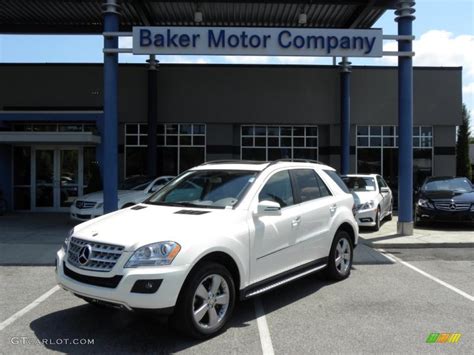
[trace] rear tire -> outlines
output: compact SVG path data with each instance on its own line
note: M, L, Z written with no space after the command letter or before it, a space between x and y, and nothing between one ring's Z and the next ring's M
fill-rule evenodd
M352 265L353 257L353 249L352 240L350 236L347 232L343 230L339 230L336 234L334 240L332 244L330 253L328 259L328 264L325 270L325 273L328 279L339 281L347 278L350 274Z
M187 335L197 339L203 339L211 337L221 331L231 316L233 311L236 295L235 287L233 279L229 271L222 265L214 262L210 262L202 265L192 271L183 285L176 306L174 315L170 319L173 326L179 331Z

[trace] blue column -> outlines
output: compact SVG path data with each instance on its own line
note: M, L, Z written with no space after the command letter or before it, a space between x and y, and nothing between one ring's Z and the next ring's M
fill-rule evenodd
M156 61L154 55L150 55L148 73L148 132L147 163L147 172L149 176L155 177L157 174L157 71L158 61Z
M398 82L399 148L399 171L398 188L399 192L398 205L399 212L397 229L399 234L404 235L413 235L413 79L412 56L402 56L398 58ZM398 25L398 35L403 36L412 36L412 26L415 1L407 0L398 0L396 13ZM399 40L398 45L399 52L403 53L412 51L412 40Z
M104 193L104 213L108 213L117 210L118 206L117 190L118 186L118 83L118 53L104 53L104 121L102 127L102 174ZM104 32L115 32L119 31L119 15L118 11L119 7L116 0L104 0ZM104 49L114 49L118 48L118 37L104 37Z
M340 172L344 175L350 173L350 77L350 64L345 57L339 64L341 66L340 81L340 98L341 102L340 131L341 144L340 165Z

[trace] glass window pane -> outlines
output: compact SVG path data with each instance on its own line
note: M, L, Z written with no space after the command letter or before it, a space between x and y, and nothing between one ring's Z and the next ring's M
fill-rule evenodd
M192 134L192 125L190 124L181 124L180 127L180 134L188 134L188 135Z
M368 137L360 137L358 138L357 139L357 145L360 147L364 147L368 146Z
M432 175L432 149L414 149L413 168L414 179L413 181L415 187L420 187L426 178Z
M242 135L246 136L250 136L254 134L254 127L252 126L242 126Z
M371 137L370 140L370 146L373 147L380 147L381 145L381 138L377 137Z
M130 146L137 145L138 145L138 136L126 136L126 145Z
M432 137L422 137L421 140L421 146L424 147L432 147Z
M381 149L362 148L357 150L357 172L360 174L369 174L373 173L380 174L381 172Z
M420 145L420 139L418 137L414 137L413 140L413 147L419 147Z
M280 132L281 136L290 136L291 138L292 132L292 127L286 126L280 128Z
M30 187L15 187L13 191L13 209L16 210L30 210Z
M83 128L83 126L79 124L77 125L59 125L59 131L62 132L82 132Z
M33 127L33 131L42 132L56 132L58 128L58 125L54 124L34 124Z
M85 194L94 192L102 190L102 184L99 166L96 160L96 147L83 147L83 187L84 185L83 193Z
M293 135L296 136L303 137L305 134L305 128L303 127L294 127Z
M383 176L386 182L392 190L395 189L395 191L392 191L394 196L395 196L397 190L398 182L398 149L383 149Z
M166 136L166 145L171 146L176 146L178 143L178 137L176 136Z
M140 134L144 134L148 133L148 125L146 124L140 124L139 127L139 132Z
M243 137L242 140L242 146L253 146L253 138L247 137Z
M318 128L316 127L306 127L306 136L318 136Z
M205 136L193 136L193 145L196 146L204 146L205 144Z
M271 136L278 136L280 132L280 131L279 127L274 126L270 126L269 128L268 126L268 135Z
M291 149L285 148L271 148L269 149L268 150L268 160L271 161L281 159L290 159L291 157Z
M291 147L292 143L292 139L290 138L283 138L282 136L281 141L281 146L284 147Z
M296 159L304 159L317 160L317 149L309 149L299 148L295 148L293 152L293 158Z
M191 145L191 136L180 136L180 145Z
M261 138L262 137L256 137L255 140L255 146L259 146L264 147L266 146L266 139L265 137Z
M125 153L126 151L126 158L125 177L136 175L145 175L146 173L147 161L146 156L147 158L147 148L143 147L137 147L133 148L126 148Z
M317 138L306 138L306 147L315 147L315 149L318 145L318 141Z
M432 127L421 127L421 135L424 136L432 136Z
M161 135L164 134L165 126L164 124L158 124L157 127L157 134Z
M148 136L146 135L143 135L139 136L139 145L142 146L147 146L148 144Z
M138 124L126 124L126 133L129 134L137 134L138 132Z
M303 138L294 138L293 141L293 145L296 147L304 147L305 143L305 139ZM309 139L313 139L315 138L311 138ZM308 138L307 140L309 140Z
M394 138L390 138L384 137L383 140L383 145L386 147L393 147L394 143Z
M204 152L204 148L188 147L180 148L180 173L198 165L202 164L205 160Z
M413 136L419 136L420 134L420 127L416 126L417 127L413 127Z
M30 185L31 172L30 167L31 150L30 147L14 147L14 151L13 174L13 185Z
M266 127L264 126L255 126L255 135L258 136L265 136L266 134Z
M357 135L368 135L369 129L368 131L368 126L357 126Z
M195 134L204 135L205 133L205 125L203 124L194 124L193 127L193 133Z
M159 147L157 150L157 172L158 176L165 175L169 175L174 176L178 174L178 147Z
M374 136L380 136L381 134L381 126L370 126L370 135L372 136L376 135Z
M279 138L275 137L269 137L268 140L268 146L279 146Z
M386 136L393 136L395 132L394 131L394 127L392 126L384 126L383 129L383 135Z
M176 124L167 124L166 127L166 134L178 134L178 125Z
M242 149L242 159L245 160L251 160L266 161L266 149L258 148L244 148L246 149Z

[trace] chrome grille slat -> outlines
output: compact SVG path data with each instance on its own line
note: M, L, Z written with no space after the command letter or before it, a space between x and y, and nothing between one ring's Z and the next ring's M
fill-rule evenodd
M435 202L435 207L440 210L447 211L466 211L470 209L471 205L470 203L453 203L449 201L447 202ZM454 204L455 208L451 208Z
M68 252L68 262L72 265L81 269L95 271L106 272L112 269L122 254L124 248L123 246L113 245L88 241L73 237L72 237L69 243ZM86 264L82 265L79 261L80 251L86 245L91 245L91 254Z
M91 201L76 200L75 205L77 208L82 209L89 209L95 207L96 203L97 202Z

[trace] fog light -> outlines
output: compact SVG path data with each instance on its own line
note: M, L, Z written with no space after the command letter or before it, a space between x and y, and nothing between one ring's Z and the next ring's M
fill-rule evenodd
M158 289L162 282L161 278L158 280L137 280L131 290L132 293L149 293L147 294L155 293Z

